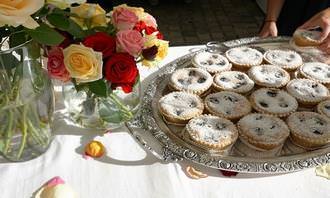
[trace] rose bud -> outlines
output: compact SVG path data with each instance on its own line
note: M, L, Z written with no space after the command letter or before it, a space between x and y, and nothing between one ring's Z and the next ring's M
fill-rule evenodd
M156 56L158 52L158 47L154 45L154 46L151 47L143 50L142 52L142 56L147 60L153 60Z
M85 148L85 154L88 156L97 158L102 156L105 152L105 149L102 143L98 141L92 141L86 145Z

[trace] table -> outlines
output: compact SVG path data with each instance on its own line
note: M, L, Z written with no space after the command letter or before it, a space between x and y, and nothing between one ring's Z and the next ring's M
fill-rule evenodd
M329 180L316 176L313 168L289 174L273 175L239 174L235 177L224 177L218 170L205 168L193 165L210 176L199 180L193 180L186 176L183 170L190 162L184 161L177 163L166 163L159 160L150 153L142 149L125 127L115 130L110 133L104 134L69 126L61 119L56 119L55 123L54 132L55 137L48 151L40 157L33 160L21 163L12 163L0 162L0 198L28 198L42 185L54 176L60 176L75 189L81 198L124 198L128 197L145 198L151 197L163 198L167 197L176 198L217 198L246 197L263 198L282 197L301 198L320 197L325 198L330 196ZM86 160L82 156L84 145L94 139L102 141L107 149L107 153L103 158ZM187 53L191 50L196 50L203 46L184 46L182 47L170 47L168 57L161 63L164 65L178 57ZM159 68L140 68L142 80ZM142 82L145 88L147 79Z

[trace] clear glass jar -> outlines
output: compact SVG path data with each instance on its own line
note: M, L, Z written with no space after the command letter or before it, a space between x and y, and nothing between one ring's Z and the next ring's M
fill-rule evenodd
M140 82L137 82L133 88L132 92L128 93L124 93L120 88L110 91L111 93L106 97L97 97L93 95L88 95L85 91L81 91L77 92L73 84L67 84L62 87L63 98L66 111L71 121L75 124L81 127L86 128L105 130L109 130L118 128L124 125L124 123L132 119L135 115L138 110L140 102L141 94L141 89Z
M15 47L9 48L8 42L3 42L0 52L0 153L7 159L11 161L25 161L37 157L46 151L51 143L52 137L51 129L52 117L54 109L54 95L52 83L46 72L42 67L41 50L40 46L31 40Z

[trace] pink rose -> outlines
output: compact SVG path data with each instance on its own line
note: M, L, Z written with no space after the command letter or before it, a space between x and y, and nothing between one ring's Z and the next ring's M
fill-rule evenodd
M115 9L112 14L112 24L119 30L125 30L132 29L137 22L138 22L138 18L135 13L129 10L122 7L118 7L120 8Z
M121 30L123 31L119 31L116 35L117 39L116 38L117 44L117 50L120 52L126 52L135 57L137 57L141 52L144 45L144 40L140 32L139 32L135 30Z
M147 26L150 26L154 28L157 28L157 23L155 18L151 15L147 13L145 13L145 17L143 21L144 21Z
M51 77L65 82L69 80L70 80L70 76L68 71L67 71L65 66L64 63L64 57L62 48L58 47L54 47L48 51L48 58L47 67L48 73Z

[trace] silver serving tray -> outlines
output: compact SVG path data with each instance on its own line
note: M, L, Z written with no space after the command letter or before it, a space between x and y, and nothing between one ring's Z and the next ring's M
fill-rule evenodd
M157 104L159 98L166 93L168 78L176 69L191 66L191 59L195 54L205 50L216 50L223 52L232 47L247 45L262 51L273 48L287 49L291 49L289 42L291 37L281 37L262 39L254 37L250 38L239 39L218 44L215 48L210 47L196 51L181 57L166 65L160 69L149 83L145 91L141 104L141 108L136 117L131 121L126 124L131 133L142 146L153 153L157 158L167 161L176 161L185 159L195 163L203 165L207 167L239 172L254 173L282 173L291 172L313 167L330 162L330 146L326 146L317 150L309 151L296 146L288 139L281 151L274 151L271 155L256 151L252 149L249 150L238 140L229 152L219 152L211 151L194 144L185 134L182 127L175 126L165 123L158 111ZM305 61L319 61L324 59L323 55L300 52Z

